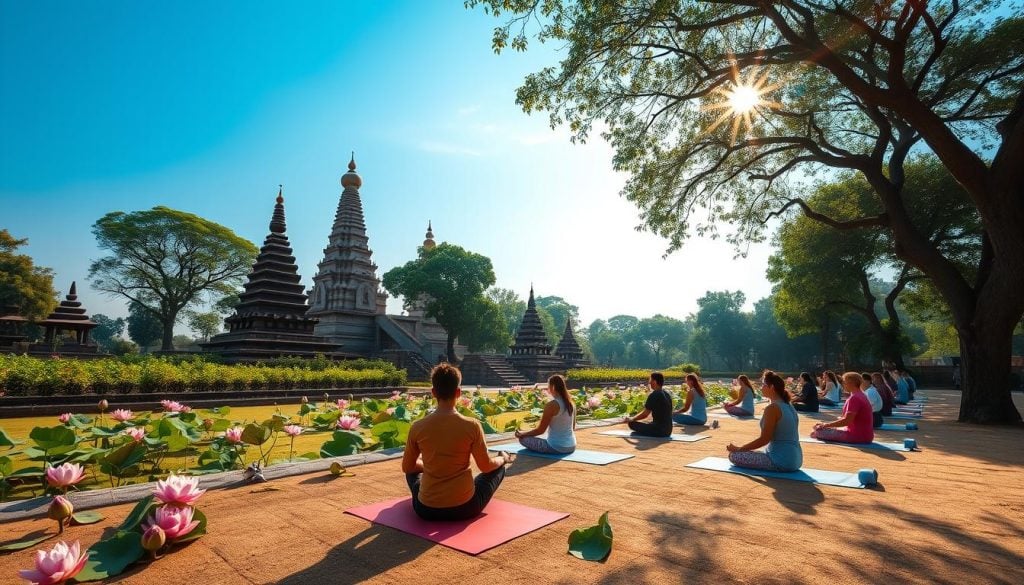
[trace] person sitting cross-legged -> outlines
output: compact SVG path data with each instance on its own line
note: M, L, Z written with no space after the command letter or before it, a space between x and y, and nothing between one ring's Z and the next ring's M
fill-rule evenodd
M560 375L552 375L548 381L548 391L553 399L545 405L541 418L536 428L529 431L516 431L515 435L523 446L532 451L544 453L559 453L566 454L571 453L576 449L575 426L575 411L574 404L568 392L565 378ZM546 437L539 437L546 432Z
M457 413L455 405L461 394L461 373L455 366L442 362L431 371L432 394L437 401L437 408L430 414L412 424L405 448L402 465L412 497L414 512L424 520L435 521L467 520L475 517L483 511L504 479L506 465L514 461L514 455L503 452L494 457L489 454L480 422ZM474 478L470 466L470 456L482 472Z
M803 412L819 412L819 397L818 390L814 384L811 375L806 372L800 373L801 392L790 401L795 410Z
M862 378L861 374L854 372L848 372L842 375L843 388L851 394L845 404L840 419L827 423L819 423L815 425L811 437L819 440L826 441L850 443L872 443L874 436L872 406L861 388ZM846 427L840 431L839 427Z
M798 470L802 464L802 450L800 446L798 429L799 419L796 411L790 403L790 396L785 387L785 381L771 370L764 374L762 392L770 401L763 411L760 423L761 433L757 439L740 446L730 443L727 447L730 461L734 466L765 470L789 472ZM755 449L768 445L764 452Z
M740 375L737 380L739 386L737 398L730 402L723 403L723 409L731 415L741 417L749 417L754 416L754 411L755 393L749 379L746 375Z
M687 394L682 408L675 410L672 414L672 421L684 425L705 425L707 421L707 414L706 409L707 405L706 392L702 384L696 374L691 373L686 376L685 380L687 388ZM754 405L751 403L751 411ZM688 410L690 414L686 414Z
M652 389L645 402L643 411L632 417L627 416L624 420L633 432L640 435L658 437L669 437L672 433L672 397L663 389L664 377L661 372L654 372L650 375L649 384ZM649 416L653 417L651 423L640 422Z

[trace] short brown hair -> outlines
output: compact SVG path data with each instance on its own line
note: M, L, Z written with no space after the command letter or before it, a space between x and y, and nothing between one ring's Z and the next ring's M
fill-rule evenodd
M434 391L438 399L446 400L450 400L454 398L457 390L461 384L461 373L457 367L446 362L442 362L433 368L431 372L431 380Z

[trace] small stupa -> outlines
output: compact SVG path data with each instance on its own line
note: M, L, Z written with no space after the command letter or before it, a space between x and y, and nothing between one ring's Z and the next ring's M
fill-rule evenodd
M567 319L565 330L561 339L555 351L556 355L564 360L567 368L590 365L589 361L575 338L572 326L572 319L570 315Z
M61 347L57 350L62 353L96 353L99 347L89 341L89 332L98 325L90 319L86 310L78 300L76 282L72 282L70 289L66 297L45 320L37 324L45 328L44 341L46 345L51 346L59 339ZM72 340L70 335L65 336L66 332L74 335Z

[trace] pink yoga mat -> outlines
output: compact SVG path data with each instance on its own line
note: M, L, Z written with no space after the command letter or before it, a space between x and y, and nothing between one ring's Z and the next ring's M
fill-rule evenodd
M425 521L415 515L409 496L348 509L346 513L414 535L469 554L475 555L567 517L569 514L532 508L499 500L491 500L480 516L468 521L436 522Z

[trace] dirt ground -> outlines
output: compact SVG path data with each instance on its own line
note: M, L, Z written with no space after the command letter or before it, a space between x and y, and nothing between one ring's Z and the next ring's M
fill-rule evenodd
M985 428L954 423L960 394L935 390L924 392L930 399L918 432L879 432L877 440L896 441L915 436L923 451L907 453L804 444L804 467L854 472L867 466L879 470L881 484L874 489L854 489L757 478L685 468L684 464L709 456L726 456L725 444L750 440L757 435L757 422L723 419L709 439L693 443L639 442L594 434L599 428L580 432L581 448L637 454L631 459L603 467L525 457L516 460L497 497L526 505L571 513L570 517L474 557L342 513L347 508L407 494L397 460L352 468L356 476L332 479L326 474L296 476L263 484L208 492L200 503L209 520L209 535L157 561L121 576L116 583L450 583L525 584L560 583L1023 583L1024 575L1024 428ZM608 510L615 537L612 555L603 563L584 562L566 554L568 534L574 529L591 525ZM108 519L96 525L71 528L66 536L90 545L128 513L130 504L103 509ZM0 543L52 527L52 521L39 518L0 525ZM0 556L0 583L14 583L17 569L31 567L32 549ZM812 417L801 418L802 435L810 433Z

